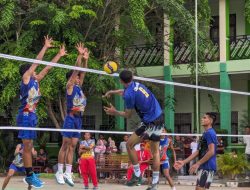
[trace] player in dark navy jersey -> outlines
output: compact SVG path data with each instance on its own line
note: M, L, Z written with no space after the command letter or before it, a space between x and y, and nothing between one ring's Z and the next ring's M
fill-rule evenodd
M36 108L40 98L41 94L39 88L39 83L48 73L52 66L47 66L37 75L35 71L39 64L34 63L32 64L24 64L20 66L19 70L20 76L21 74L22 80L20 86L20 99L21 105L19 108L16 123L17 121L17 126L26 127L32 127L32 128L36 127L38 119L37 120ZM25 180L31 187L39 188L43 187L43 184L32 171L32 154L33 142L36 138L36 131L29 130L19 130L18 136L22 141L24 145L23 154L23 159L24 165L26 172L26 176ZM39 53L36 59L41 60L48 48L52 47L53 40L47 36L45 38L45 43L42 49ZM61 46L59 51L57 55L50 61L55 63L59 61L62 56L66 55L66 51L64 46Z
M216 170L217 165L216 164L216 152L218 141L217 143L217 138L215 130L212 127L216 120L216 115L210 112L205 114L202 118L201 123L205 130L201 138L198 146L198 150L191 155L186 159L182 161L177 161L174 167L178 170L186 164L193 160L197 157L200 159L189 169L189 171L191 175L197 171L198 178L197 176L196 190L210 189L209 188L211 183L213 179L213 176Z
M70 70L66 75L67 81L66 90L67 110L67 114L64 121L63 129L82 129L82 115L85 110L86 104L86 98L81 88L82 88L83 83L85 76L86 72L80 72L76 70ZM62 132L63 139L62 146L61 146L58 157L58 170L55 175L56 179L59 184L65 184L65 182L71 186L75 186L72 177L72 169L73 157L76 146L80 137L80 132ZM78 51L78 55L76 63L76 66L81 67L87 68L87 66L89 55L88 49L84 48L83 44L79 43L76 47ZM63 173L64 163L66 163L66 169L65 173Z
M132 71L124 70L120 72L119 76L121 84L124 86L124 89L118 90L112 90L107 92L104 97L108 97L113 94L117 94L122 96L124 100L125 104L125 111L120 111L116 110L114 106L110 105L110 107L104 107L104 110L107 114L112 115L121 116L127 118L131 117L133 108L135 109L138 115L142 119L140 124L133 135L129 139L127 143L127 148L130 159L133 165L134 171L134 175L132 179L136 182L140 179L141 175L136 152L134 146L140 142L142 137L147 138L151 141L151 151L153 158L153 176L152 185L146 190L155 190L159 179L160 160L159 149L160 134L164 125L163 120L162 110L157 100L152 92L146 87L142 84L138 82L133 81L133 76Z

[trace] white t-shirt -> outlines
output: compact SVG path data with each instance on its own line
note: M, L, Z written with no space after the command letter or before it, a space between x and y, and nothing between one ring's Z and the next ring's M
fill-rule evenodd
M121 141L119 148L122 154L123 153L127 153L127 149L126 144L128 142L123 141L122 143Z
M134 147L136 151L140 151L141 150L140 145L140 143L139 143L134 146Z
M192 150L192 154L196 151L198 147L198 143L196 142L192 142L190 145L190 149Z
M245 145L246 143L245 154L250 154L250 137L244 137L246 136L243 137L244 143Z

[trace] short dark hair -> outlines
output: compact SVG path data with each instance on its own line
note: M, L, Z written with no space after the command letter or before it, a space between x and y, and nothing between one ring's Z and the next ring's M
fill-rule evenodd
M210 116L209 117L213 120L212 125L214 125L216 121L216 114L212 112L208 112L204 115Z
M74 71L75 70L71 70L66 73L66 77L67 81L69 80L72 75ZM78 73L78 76L80 76L80 73Z
M27 71L30 69L31 65L32 64L27 64L29 63L20 65L19 70L20 75L23 76L26 72Z
M133 75L131 71L127 70L122 70L119 75L119 78L125 83L130 83L132 81L133 77Z

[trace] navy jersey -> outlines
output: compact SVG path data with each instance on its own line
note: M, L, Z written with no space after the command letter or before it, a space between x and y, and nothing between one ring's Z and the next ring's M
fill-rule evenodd
M147 123L152 122L156 119L162 114L162 110L160 106L153 93L143 85L137 82L131 82L131 83L124 91L123 97L125 102L126 109L135 109L137 113L143 122Z
M21 105L19 108L19 112L30 112L34 113L36 112L36 108L38 103L41 96L39 86L38 81L31 77L29 82L28 84L24 84L23 81L21 82L20 89L20 97Z
M67 93L67 113L70 113L71 111L84 112L86 105L86 98L81 89L78 85L74 85L73 90L71 95L68 95Z

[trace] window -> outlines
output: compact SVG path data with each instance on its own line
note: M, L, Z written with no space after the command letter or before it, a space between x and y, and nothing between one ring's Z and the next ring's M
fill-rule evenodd
M190 113L176 113L175 116L175 128L174 132L177 133L191 133L192 119L192 114Z
M211 21L210 34L210 38L213 42L217 42L218 44L219 40L219 16L213 16ZM230 14L230 22L229 20L230 26L230 39L232 40L236 40L236 14Z

